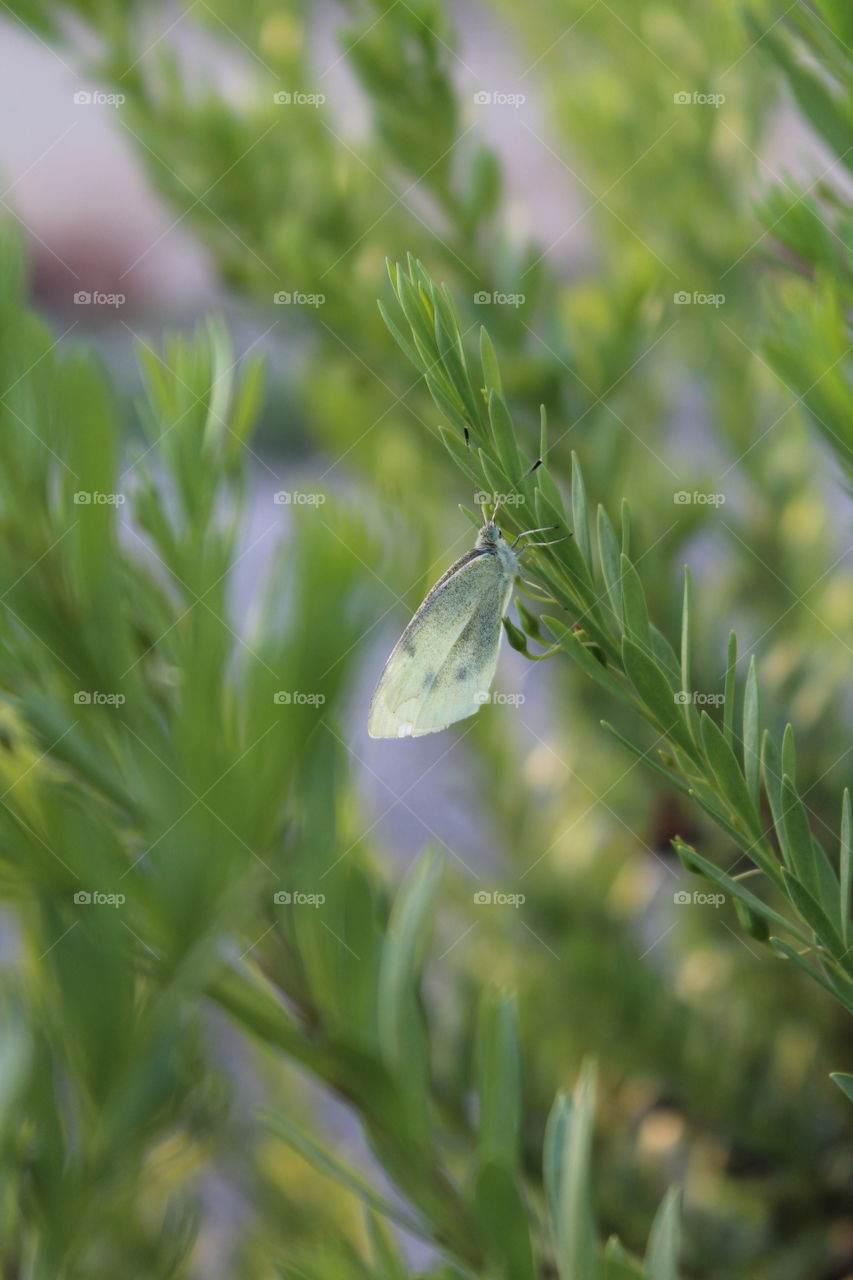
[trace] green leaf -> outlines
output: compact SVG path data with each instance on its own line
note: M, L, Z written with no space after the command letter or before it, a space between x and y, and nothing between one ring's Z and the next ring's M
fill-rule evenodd
M622 534L621 553L630 560L631 530L630 509L626 500L623 498L620 505L620 514Z
M683 777L666 767L649 752L634 744L609 722L601 720L602 727L614 736L638 758L666 779L668 783L675 786L688 796L692 795L691 787Z
M598 1273L597 1256L591 1189L591 1154L596 1088L596 1073L592 1063L585 1063L570 1106L565 1098L559 1099L549 1119L545 1140L549 1155L546 1171L552 1182L548 1199L553 1208L551 1225L556 1247L556 1262L562 1280L594 1280Z
M688 565L684 567L684 579L681 634L681 687L686 692L691 691L691 657L693 645L692 626L693 593L692 588L692 575Z
M381 301L378 301L378 307L383 320L386 326L398 345L414 367L421 370L422 363L415 349L396 324Z
M785 774L782 783L782 830L779 834L784 838L790 866L800 882L823 908L836 917L839 897L839 887L833 871L829 865L822 867L817 842L813 839L804 804L796 790L790 777Z
M728 642L727 660L724 690L723 717L723 734L727 743L733 748L733 729L735 710L736 682L737 647L737 637L734 631L730 631Z
M679 853L684 866L705 876L721 887L732 900L742 904L757 917L782 929L806 947L811 946L811 940L794 921L787 920L745 887L743 881L736 880L676 836L673 842Z
M843 955L844 949L840 934L822 906L809 890L788 870L784 869L782 874L786 888L793 903L801 917L814 932L817 940L835 956L839 958Z
M499 396L503 396L503 391L499 365L492 341L486 327L480 326L480 354L484 383L487 393L491 391Z
M642 1280L646 1274L640 1265L631 1260L617 1238L613 1236L607 1242L604 1252L601 1280Z
M634 688L663 733L686 752L689 758L695 758L695 749L686 727L680 706L668 681L645 650L641 648L626 635L622 647L623 660L626 672Z
M586 493L582 470L579 460L576 454L572 451L572 525L574 534L581 556L591 568L591 554L589 520Z
M429 1128L426 1110L429 1072L422 1020L417 994L422 954L425 949L441 867L439 856L430 851L418 861L409 872L398 894L390 915L380 965L378 1007L379 1042L383 1059L405 1092L408 1105L407 1111L417 1137L426 1142Z
M758 942L767 942L769 938L769 929L765 920L737 897L734 901L735 910L741 925L746 932Z
M477 1042L477 1068L479 1107L479 1122L477 1140L479 1165L494 1163L514 1172L518 1162L521 1124L521 1059L516 1020L515 1001L509 993L487 991L481 1005Z
M621 628L623 619L622 606L621 572L619 547L613 527L603 506L599 505L597 512L598 549L604 582L610 606Z
M566 526L566 513L562 496L548 468L544 465L536 471L536 499L537 523L544 527L550 525ZM548 505L544 508L539 508L542 500Z
M670 1188L660 1205L652 1225L647 1252L645 1258L645 1272L651 1280L678 1280L678 1255L680 1243L680 1192L675 1188Z
M620 558L620 578L622 586L623 616L625 629L635 643L642 647L646 654L651 656L652 648L648 613L645 596L639 576L635 568L624 552Z
M512 621L508 617L504 616L502 622L507 638L508 642L513 649L531 658L528 646L527 638L523 632L518 629Z
M563 621L547 615L542 615L542 622L550 631L563 650L582 668L585 673L622 702L632 707L634 703L627 689L598 659L584 642L584 633L572 629Z
M840 894L839 898L841 921L841 929L845 952L849 949L851 942L851 890L853 886L853 835L851 819L850 791L846 788L843 794L840 845Z
M796 761L793 726L788 722L784 730L781 756L782 774L788 776L796 786Z
M419 1237L424 1237L427 1233L422 1223L397 1205L381 1196L366 1179L317 1142L313 1137L295 1125L285 1116L266 1107L258 1108L258 1117L261 1123L300 1155L315 1168L333 1179L353 1193L366 1205Z
M378 1214L369 1210L365 1214L366 1220L365 1225L373 1263L376 1269L376 1280L408 1280L408 1273L392 1235Z
M852 1102L853 1100L853 1075L847 1073L834 1072L829 1075L833 1081Z
M503 1164L491 1161L479 1169L476 1182L475 1197L478 1218L482 1226L488 1255L491 1262L490 1273L504 1280L537 1280L528 1216L513 1177Z
M720 729L704 711L700 714L701 739L704 751L718 785L731 811L759 841L762 837L762 827L748 790L745 779L732 749L726 741Z
M478 478L472 463L472 455L458 431L439 425L438 430L443 444L453 459L460 467L476 483ZM478 527L481 522L477 521Z
M777 937L771 935L770 942L771 946L783 957L790 960L812 979L820 985L836 999L840 1000L848 1009L853 1009L853 997L847 998L832 984L820 970L809 965L804 958L794 949Z
M762 737L761 765L765 788L784 860L790 866L783 826L782 770L780 757L776 744L766 729Z
M653 656L660 669L667 678L674 693L681 691L680 678L680 666L672 647L666 638L652 622L650 628Z
M503 398L492 390L488 398L488 416L497 453L510 480L510 489L514 488L521 478L523 469L521 457L516 440L513 422Z
M760 729L759 690L754 655L750 660L745 687L743 714L743 749L744 771L748 792L756 812L760 814Z

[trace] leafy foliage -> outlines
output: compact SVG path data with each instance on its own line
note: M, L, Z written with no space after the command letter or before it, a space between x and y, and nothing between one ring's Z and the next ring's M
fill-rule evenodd
M530 109L492 118L471 99L496 86L452 28L460 16L434 1L346 3L338 46L366 124L349 130L350 100L317 56L310 5L220 0L161 13L136 0L13 0L4 8L92 83L126 95L115 121L174 218L198 238L231 299L276 352L271 371L233 356L222 321L153 341L134 335L139 397L28 310L20 253L2 252L2 681L0 855L7 914L0 1108L2 1267L37 1280L84 1276L375 1277L674 1276L710 1279L752 1272L783 1280L848 1270L850 1106L849 1046L851 834L840 774L849 748L849 637L853 603L830 510L836 491L807 424L817 419L842 461L850 424L844 371L848 217L839 189L769 181L761 156L783 77L798 78L796 111L840 151L847 14L835 1L743 17L723 0L491 4L510 34ZM549 660L529 669L529 707L489 706L424 768L407 789L353 727L366 667L463 541L447 509L469 486L510 493L538 453L546 459L503 516L517 527L559 522L574 534L524 569L539 581L506 624L515 649ZM297 449L314 502L271 510L245 464L259 460L289 492ZM274 543L265 582L246 611L244 573ZM472 886L513 889L519 909L472 904ZM300 290L326 300L315 308L276 306L276 294ZM328 96L315 110L275 101L298 88ZM547 177L518 176L518 152L547 158ZM381 298L381 261L414 257ZM535 205L553 217L519 230L519 209ZM211 58L200 69L181 56L186 36ZM236 95L216 81L221 58L239 75ZM720 107L677 101L722 89ZM430 849L411 859L412 832L427 832ZM78 890L126 901L74 903ZM724 294L719 307L678 301Z

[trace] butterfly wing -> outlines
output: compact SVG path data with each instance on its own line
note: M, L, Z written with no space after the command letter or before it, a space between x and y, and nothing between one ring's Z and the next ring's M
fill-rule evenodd
M512 591L512 575L494 555L474 550L461 558L433 588L407 627L386 663L372 700L368 720L368 731L372 737L419 736L440 730L475 713L487 697L496 666L501 634L501 619Z

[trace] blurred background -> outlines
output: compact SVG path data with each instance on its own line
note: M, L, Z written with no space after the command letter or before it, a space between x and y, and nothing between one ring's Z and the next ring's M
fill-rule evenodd
M123 1249L135 1276L355 1276L364 1230L343 1193L254 1126L254 1103L272 1100L397 1196L413 1187L354 1119L370 965L340 951L338 925L281 921L269 889L330 893L350 921L350 895L368 895L387 925L389 897L426 847L442 852L442 887L422 998L439 1144L455 1177L466 1159L476 1007L485 986L517 991L524 1080L523 1163L535 1199L545 1118L556 1090L571 1086L584 1056L600 1063L595 1189L600 1229L639 1253L666 1185L684 1187L685 1276L839 1280L853 1273L853 1123L827 1072L849 1068L853 1042L843 1010L743 930L730 904L699 901L669 842L679 834L728 870L738 856L702 814L602 732L602 718L641 741L644 729L560 658L537 665L505 647L496 686L505 699L438 736L400 744L367 738L366 705L386 655L431 583L471 544L470 493L438 440L439 414L376 309L391 298L384 263L412 253L450 287L472 348L483 323L493 336L509 401L536 457L540 404L549 411L552 475L565 489L572 449L581 457L590 498L616 516L625 497L651 615L677 648L684 563L696 579L695 691L710 706L723 689L727 632L738 630L740 678L756 655L769 727L796 726L801 786L815 830L834 844L841 787L850 776L851 626L848 204L845 146L797 78L818 64L830 95L847 52L839 6L651 0L534 0L529 4L207 2L5 4L1 202L27 279L8 321L5 505L7 726L18 751L4 800L9 998L22 1024L21 1079L35 1117L56 1106L55 1132L34 1142L54 1174L28 1168L20 1133L8 1158L31 1221L2 1254L8 1276L111 1275ZM94 541L50 576L64 526L57 509L29 520L53 484L36 455L45 442L79 474L112 468L116 577L91 586ZM38 840L62 852L83 884L113 886L139 858L145 884L122 929L87 923L86 956L71 957L69 885L41 867ZM322 1068L269 1035L210 976L224 955L251 961L328 1056ZM82 1035L92 1035L92 1075L108 1093L116 1054L132 1077L123 1161L91 1123L99 1091L74 1059ZM115 1009L136 1001L133 1031L106 1030L92 1009L74 1026L75 1000L113 960L122 969ZM37 365L46 380L83 345L97 354L89 375L23 396ZM455 1275L437 1247L400 1231L410 1274ZM142 996L152 977L117 931L168 957L166 994ZM114 1224L76 1233L95 1193L116 1196ZM68 693L121 688L129 704L76 711ZM229 431L211 446L210 416L185 429L220 389ZM116 629L129 661L106 681L101 651ZM176 779L189 784L199 821L186 820ZM213 311L209 366L194 335Z

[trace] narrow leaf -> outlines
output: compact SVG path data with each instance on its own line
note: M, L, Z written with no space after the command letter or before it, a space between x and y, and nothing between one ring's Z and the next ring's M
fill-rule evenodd
M723 715L723 734L728 744L733 747L733 730L735 710L737 652L737 637L735 631L730 631L728 642L727 660L724 690Z
M515 1002L508 992L488 992L482 1003L478 1030L477 1053L479 1106L478 1157L481 1167L492 1162L502 1165L512 1173L518 1162L521 1119L521 1059L516 1020Z
M851 888L853 884L853 849L850 792L845 788L842 803L840 869L841 884L840 895L841 928L845 951L849 949L851 942Z
M645 1258L645 1270L651 1280L678 1280L678 1256L680 1241L680 1194L676 1188L670 1188L663 1199L652 1224L647 1252Z
M585 487L581 466L576 454L572 451L572 526L579 550L583 558L591 569L591 556L589 520Z
M755 660L754 655L750 661L745 687L743 715L743 749L744 771L748 790L754 807L760 814L760 738L759 693Z

